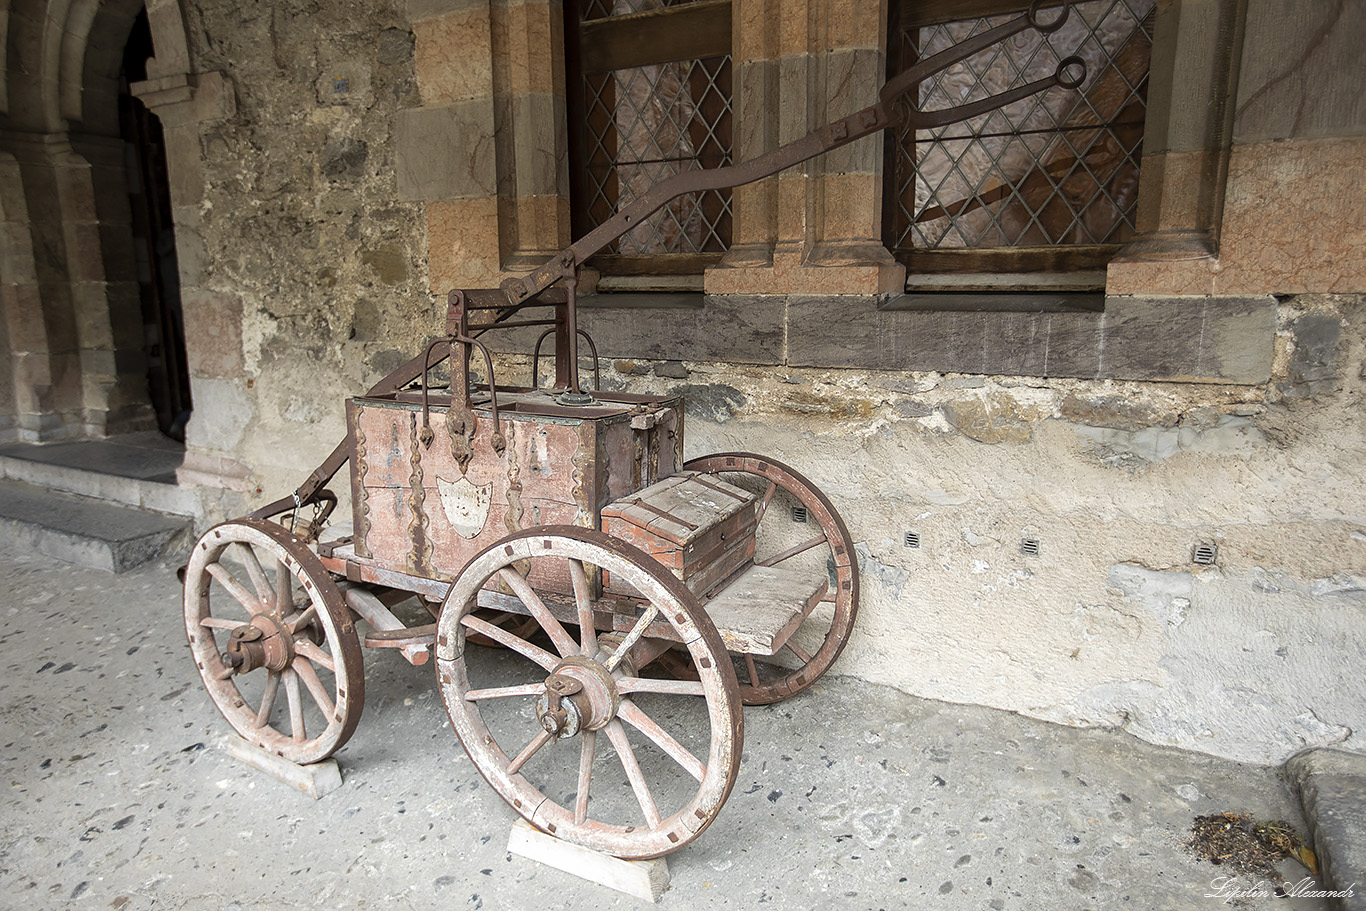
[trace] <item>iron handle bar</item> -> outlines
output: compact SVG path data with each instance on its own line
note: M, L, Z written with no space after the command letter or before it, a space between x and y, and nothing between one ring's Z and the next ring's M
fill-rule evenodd
M885 84L875 104L810 132L806 136L740 164L676 174L655 185L649 191L526 276L507 279L500 286L510 305L520 305L572 273L578 266L672 200L685 194L743 186L890 127L926 128L956 122L1014 102L1054 86L1077 88L1085 78L1085 62L1075 55L1060 62L1053 75L969 104L927 112L915 111L901 100L904 94L928 76L1027 28L1034 28L1045 34L1059 29L1068 17L1071 2L1064 0L1056 20L1041 23L1037 15L1046 0L1033 0L1027 13L925 59Z

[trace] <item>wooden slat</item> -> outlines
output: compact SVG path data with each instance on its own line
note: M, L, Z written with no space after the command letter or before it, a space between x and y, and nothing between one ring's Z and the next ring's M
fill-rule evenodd
M631 67L731 54L731 0L706 0L681 6L605 18L582 23L579 28L581 65L584 73L596 73Z

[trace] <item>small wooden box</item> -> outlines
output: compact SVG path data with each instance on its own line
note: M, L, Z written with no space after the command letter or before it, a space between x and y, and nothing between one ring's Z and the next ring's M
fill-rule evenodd
M704 599L754 559L757 496L711 476L684 471L603 507L601 529L647 552L684 582L693 593ZM610 574L604 574L604 586L609 592L630 594L633 590L614 584Z

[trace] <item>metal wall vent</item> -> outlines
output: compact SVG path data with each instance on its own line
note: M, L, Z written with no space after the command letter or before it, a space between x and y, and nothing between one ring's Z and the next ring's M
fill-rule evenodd
M1036 538L1022 538L1020 545L1020 552L1026 556L1039 556L1040 552L1040 541Z
M792 508L792 518L794 523L802 524L806 524L808 520L807 507L798 505Z
M921 543L919 532L907 531L904 536L904 546L910 548L919 548Z
M1200 542L1194 548L1192 554L1192 562L1202 565L1212 565L1216 564L1218 555L1218 546L1209 542Z

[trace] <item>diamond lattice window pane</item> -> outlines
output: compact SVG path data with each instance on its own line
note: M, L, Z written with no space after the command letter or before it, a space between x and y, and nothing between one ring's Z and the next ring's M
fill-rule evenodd
M1133 233L1154 0L1089 0L1074 4L1066 25L1049 36L1027 31L933 75L911 93L923 110L934 110L970 102L1052 74L1061 59L1076 54L1087 62L1087 78L1076 92L1056 88L967 121L926 130L902 130L891 158L892 215L890 245L901 251L1065 244L1121 243ZM1011 19L1013 15L903 28L894 40L905 66Z
M596 227L667 178L693 169L722 167L732 163L731 59L723 56L627 68L586 78L583 83L586 144L581 179L585 198L573 200L588 231ZM690 254L724 252L730 244L732 217L730 189L675 199L603 251L631 255ZM694 0L586 0L580 14L586 20L681 5Z

